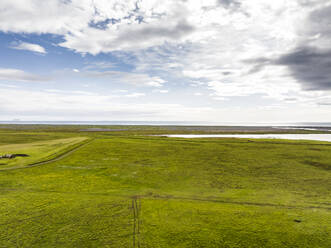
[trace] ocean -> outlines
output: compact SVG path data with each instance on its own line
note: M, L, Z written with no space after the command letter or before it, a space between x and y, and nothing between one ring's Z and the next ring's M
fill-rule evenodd
M23 124L58 125L159 125L166 126L170 125L173 126L239 126L243 127L246 126L255 126L278 127L301 127L306 128L313 127L311 128L318 127L331 127L331 122L290 122L276 123L246 122L248 123L242 122L208 122L186 121L25 121L13 120L11 121L0 121L0 124L20 124L25 125Z

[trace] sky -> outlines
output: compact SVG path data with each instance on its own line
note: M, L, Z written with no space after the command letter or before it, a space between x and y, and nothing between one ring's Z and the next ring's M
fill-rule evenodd
M331 122L331 2L323 0L279 0L275 1L255 0L125 0L0 0L0 120L52 121L179 121L255 123L306 122Z

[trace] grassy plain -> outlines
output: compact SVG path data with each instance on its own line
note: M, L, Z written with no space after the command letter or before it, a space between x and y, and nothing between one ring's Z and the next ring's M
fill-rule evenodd
M10 147L19 147L32 154L21 169L17 165L8 163L0 166L7 169L0 171L0 247L178 247L331 247L331 144L326 142L238 139L185 139L144 136L148 134L180 132L180 128L140 127L117 132L81 132L81 127L64 127L20 128L9 126L0 131L0 152L10 152ZM70 151L68 156L29 168L29 163L55 158ZM209 132L202 129L193 132Z

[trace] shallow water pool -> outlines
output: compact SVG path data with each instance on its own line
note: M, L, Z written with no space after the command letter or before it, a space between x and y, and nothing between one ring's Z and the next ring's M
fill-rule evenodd
M331 142L331 134L200 134L177 134L173 135L161 135L164 136L168 137L185 138L242 138L263 139L279 139L298 140L305 140L320 141L324 141Z

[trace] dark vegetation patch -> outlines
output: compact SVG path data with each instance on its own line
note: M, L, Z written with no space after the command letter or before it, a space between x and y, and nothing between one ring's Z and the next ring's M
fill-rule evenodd
M327 170L331 170L331 161L329 162L321 162L309 160L305 160L307 161L304 161L304 163L309 165L312 166L323 169Z
M319 148L311 147L313 148L309 148L309 150L314 151L323 151L323 149Z
M27 157L30 155L24 154L7 154L3 155L0 155L0 159L12 159L18 157Z

